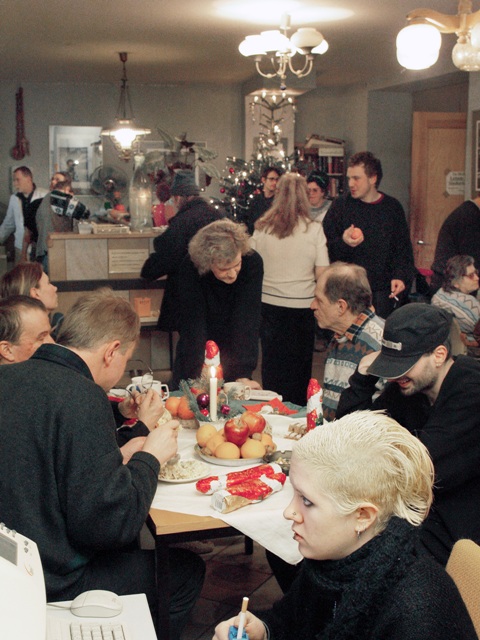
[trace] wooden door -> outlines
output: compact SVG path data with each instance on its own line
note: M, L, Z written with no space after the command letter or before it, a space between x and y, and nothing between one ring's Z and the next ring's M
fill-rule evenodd
M447 192L447 178L451 172L465 172L466 136L466 113L449 113L415 112L413 116L412 151L410 221L411 238L414 252L415 265L419 268L430 269L433 261L439 229L447 216L465 200L464 191L459 195L452 195Z

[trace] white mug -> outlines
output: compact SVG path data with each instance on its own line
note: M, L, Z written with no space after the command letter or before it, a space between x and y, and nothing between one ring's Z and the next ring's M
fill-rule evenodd
M251 393L251 387L241 382L235 381L237 382L228 382L224 384L223 389L224 391L230 398L238 400L249 400Z
M167 399L169 396L169 389L168 385L160 383L162 381L152 380L147 374L142 376L138 376L132 377L132 384L127 386L127 391L137 391L141 393L148 391L150 388L157 392L163 399Z

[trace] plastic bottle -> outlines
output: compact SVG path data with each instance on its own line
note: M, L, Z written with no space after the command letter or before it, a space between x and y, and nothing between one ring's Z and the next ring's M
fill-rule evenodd
M152 183L144 168L144 156L135 156L135 168L130 185L129 192L130 227L132 231L147 231L151 229L152 225Z

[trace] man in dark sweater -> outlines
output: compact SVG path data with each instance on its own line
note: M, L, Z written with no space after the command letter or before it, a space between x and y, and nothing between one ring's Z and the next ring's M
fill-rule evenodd
M471 255L474 259L476 268L480 267L480 196L474 199L466 201L454 210L444 221L439 232L432 269L434 273L432 279L432 287L435 291L442 286L446 264L449 258L458 255Z
M381 351L365 356L350 379L348 388L343 391L337 410L337 418L356 410L367 409L383 409L420 439L428 449L435 467L434 504L431 511L422 527L421 536L424 546L441 564L446 564L453 544L460 538L470 538L480 545L480 513L478 506L480 499L480 363L467 356L450 357L449 336L452 319L449 313L437 307L416 303L406 305L391 314L385 324ZM378 376L389 381L381 395L372 402Z
M199 197L200 190L196 184L193 172L188 170L180 170L175 174L171 190L177 210L176 214L171 220L168 229L161 235L155 238L154 245L155 252L151 254L143 266L141 272L141 277L151 281L164 276L168 276L164 293L158 325L159 329L165 331L178 331L178 314L177 283L180 266L188 251L188 244L199 229L216 220L222 218L223 214L207 203L204 199Z
M177 453L177 422L171 421L150 433L139 451L125 464L115 439L115 423L106 392L118 382L134 350L139 333L139 319L128 302L107 291L94 292L79 299L65 317L57 344L43 344L28 361L0 368L0 439L0 514L7 527L19 530L38 544L44 571L48 600L69 600L90 589L107 589L122 595L145 592L153 614L157 606L157 595L154 552L131 549L147 516L156 489L160 466ZM170 572L171 638L179 637L202 586L205 565L196 555L175 549ZM157 418L164 410L159 396L150 390L142 398L142 411Z
M359 152L349 159L347 174L350 194L333 202L324 219L323 226L327 240L330 262L341 261L358 264L366 269L372 291L374 311L381 317L386 318L395 307L395 304L410 285L415 274L412 248L404 211L400 203L394 198L378 191L383 173L380 161L371 152Z
M247 226L250 235L253 235L255 222L272 206L278 181L282 174L281 169L275 166L268 166L263 169L261 177L262 190L254 196L243 220Z

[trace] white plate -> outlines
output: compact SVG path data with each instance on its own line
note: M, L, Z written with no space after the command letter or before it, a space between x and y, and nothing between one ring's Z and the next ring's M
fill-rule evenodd
M207 455L201 452L200 448L197 443L194 448L195 452L204 460L210 463L221 466L234 467L244 466L250 464L257 464L263 462L263 458L250 458L228 459L223 459L212 456Z
M181 460L174 466L183 468L187 467L191 465L191 463L195 463L196 472L195 475L184 478L174 479L164 478L159 475L158 480L162 482L175 484L195 482L209 475L210 471L207 465L203 463L196 460L190 459L192 460Z

